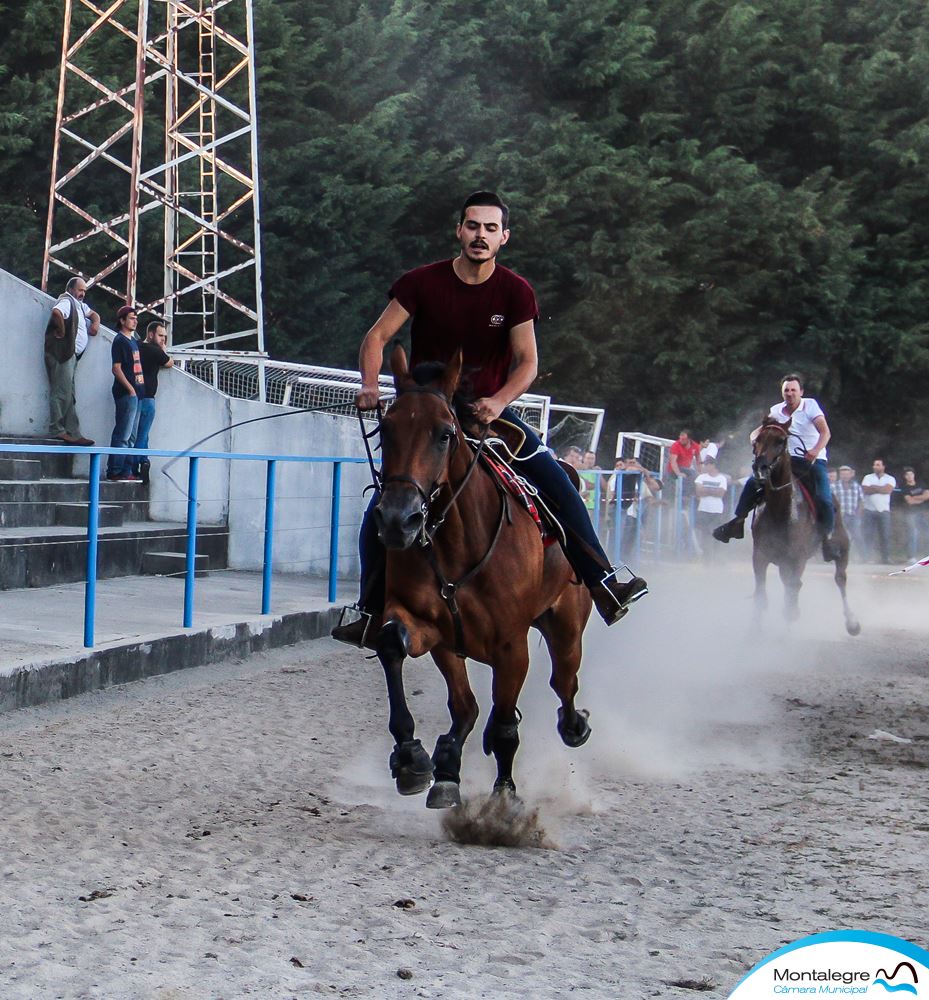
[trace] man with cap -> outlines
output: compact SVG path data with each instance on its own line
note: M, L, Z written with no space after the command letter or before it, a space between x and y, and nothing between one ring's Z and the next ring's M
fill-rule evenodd
M838 470L838 481L834 484L833 493L838 503L841 514L842 521L852 542L857 545L860 541L860 529L863 499L864 495L861 486L855 478L855 469L848 465L841 465Z
M144 379L139 350L139 344L134 335L138 320L137 313L134 307L125 304L117 312L117 335L114 339L111 350L112 370L114 381L112 389L116 409L114 430L111 439L110 448L128 448L135 424L139 398L145 396ZM110 455L107 464L106 479L117 481L140 481L139 477L132 474L132 457L127 455Z

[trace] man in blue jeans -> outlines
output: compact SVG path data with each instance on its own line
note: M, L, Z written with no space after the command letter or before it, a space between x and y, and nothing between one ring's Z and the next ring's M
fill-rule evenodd
M537 353L534 324L539 315L534 291L526 280L496 262L498 251L509 241L508 208L494 192L475 192L464 202L456 232L460 248L459 256L414 269L401 276L389 290L389 304L365 337L360 350L361 389L355 402L361 412L376 408L379 398L378 377L387 345L411 316L411 368L423 361L448 362L460 349L463 353L463 382L474 399L470 412L481 425L500 418L518 427L525 435L515 466L552 503L566 529L566 555L583 583L590 589L597 610L609 626L620 620L633 602L647 593L647 583L629 572L631 579L621 582L603 551L580 495L533 429L521 421L508 405L529 388L537 375ZM377 537L371 514L375 497L364 518L360 538L362 619L333 629L332 637L357 645L370 644L380 627L378 620L383 607L383 577L384 551Z
M155 399L158 387L158 374L162 368L173 367L173 361L164 350L167 339L166 327L162 322L156 320L147 325L145 339L139 345L139 350L144 382L144 396L139 399L134 429L130 439L130 446L138 449L143 453L138 458L132 457L132 472L140 477L144 485L149 483L150 462L144 452L148 447L150 430L154 420L156 411Z
M837 554L831 538L835 522L835 514L831 489L828 477L826 446L832 436L822 409L817 401L811 397L804 397L802 379L798 374L788 374L781 381L782 402L770 407L769 416L782 424L790 422L788 449L795 474L808 475L813 487L818 521L823 540L823 558L828 561L835 559ZM735 510L735 517L712 531L714 538L727 544L731 538L744 538L744 520L764 496L764 487L754 477L750 477L745 484ZM753 443L761 429L760 426L749 436Z
M135 423L139 398L144 396L144 380L141 366L138 342L134 336L138 320L137 313L134 307L126 305L117 311L117 333L111 348L112 371L114 378L112 390L116 409L114 430L111 439L110 448L128 448ZM132 458L127 455L110 455L107 462L106 479L113 481L140 481L132 472Z

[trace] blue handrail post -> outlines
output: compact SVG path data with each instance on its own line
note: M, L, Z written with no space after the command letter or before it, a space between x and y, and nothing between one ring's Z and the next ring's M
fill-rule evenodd
M273 551L273 536L276 472L276 461L270 459L267 464L265 510L264 558L263 571L261 613L265 615L270 614L271 600Z
M196 548L197 503L198 467L199 459L192 456L189 460L187 521L186 565L183 622L183 627L188 628L192 627L194 592Z
M95 596L97 575L100 475L101 455L95 451L90 457L88 488L88 515L84 622L84 646L91 649L94 644Z
M342 463L337 461L333 463L332 489L330 523L330 545L329 566L328 599L330 603L335 603L337 592L338 543Z

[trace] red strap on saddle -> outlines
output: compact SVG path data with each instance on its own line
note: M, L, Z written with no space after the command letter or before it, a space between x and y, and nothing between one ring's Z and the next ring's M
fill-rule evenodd
M557 541L554 535L550 535L547 531L541 516L532 496L527 492L522 483L508 467L496 460L485 451L483 457L489 468L500 480L509 493L521 503L532 517L541 534L545 546L547 547Z

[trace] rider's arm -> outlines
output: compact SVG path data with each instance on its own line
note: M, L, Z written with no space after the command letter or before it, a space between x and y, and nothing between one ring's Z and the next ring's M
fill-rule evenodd
M831 437L831 432L824 416L820 415L813 419L813 425L819 432L819 437L814 447L806 452L806 456L809 461L815 461L828 443Z
M367 333L362 343L359 354L359 366L363 385L356 398L356 405L361 410L370 410L376 408L379 396L378 376L383 363L383 352L387 344L401 328L411 314L395 299L391 299L379 318Z
M528 389L536 378L538 367L537 349L534 328L534 321L530 320L510 329L510 343L513 356L513 364L506 382L493 396L477 399L473 405L474 416L482 423L488 423L497 418L505 407Z
M682 474L679 467L676 453L672 449L669 453L669 464L671 471L675 476L680 477Z

